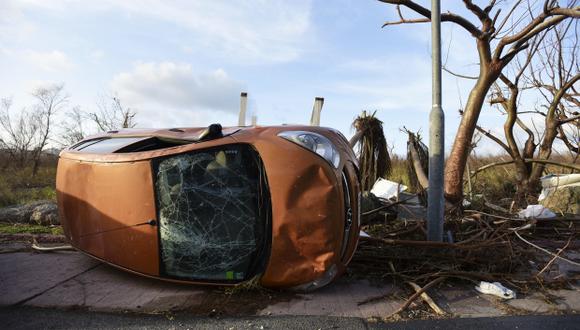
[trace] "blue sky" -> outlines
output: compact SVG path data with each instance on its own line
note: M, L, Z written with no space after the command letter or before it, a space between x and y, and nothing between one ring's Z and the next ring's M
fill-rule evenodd
M353 135L349 124L362 110L375 111L383 122L388 142L400 153L404 153L406 136L398 130L404 126L427 134L431 102L430 29L428 24L403 25L380 28L383 22L396 16L394 7L370 0L296 1L265 0L259 1L165 1L157 0L135 1L3 0L0 7L0 97L13 97L15 110L31 104L30 93L36 86L63 81L72 105L78 105L85 110L94 111L99 95L116 93L127 106L137 110L138 127L204 126L214 122L236 125L240 91L249 92L249 113L257 115L259 124L308 123L315 96L325 97L321 124L339 129L347 136ZM472 74L477 70L474 42L464 31L451 25L444 25L443 38L448 65L461 73ZM444 108L446 112L446 143L449 149L459 120L458 111L473 82L444 74ZM501 130L502 118L494 111L483 109L482 124L493 130ZM493 144L483 144L484 151L498 150Z

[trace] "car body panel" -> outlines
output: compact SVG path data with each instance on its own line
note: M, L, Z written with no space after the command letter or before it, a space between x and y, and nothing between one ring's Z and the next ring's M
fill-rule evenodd
M151 160L161 157L235 143L250 144L261 157L266 174L271 202L271 227L272 233L268 260L260 278L261 284L268 287L292 287L316 280L334 265L338 268L337 276L344 271L356 248L359 230L358 217L348 233L350 237L344 253L342 247L346 217L344 210L359 214L358 196L360 191L356 169L356 159L345 138L332 129L306 126L272 126L268 127L236 127L223 129L230 136L150 151L122 153L85 153L69 148L61 153L57 175L57 196L66 236L76 248L116 266L148 276L159 277L159 247L154 187ZM296 130L311 131L326 136L342 154L338 170L316 154L294 143L277 136L278 132ZM183 129L177 131L159 130L119 131L89 138L155 136L181 141L192 140L202 132L202 128ZM341 182L343 171L348 176L351 205L347 206L343 197L347 190ZM198 283L211 284L206 282L184 281Z
M57 178L59 208L64 224L65 232L72 245L92 255L132 270L150 275L158 275L157 227L149 225L149 221L156 219L156 214L150 165L149 161L118 163L87 162L60 158L58 167ZM71 219L82 219L82 221L66 221Z

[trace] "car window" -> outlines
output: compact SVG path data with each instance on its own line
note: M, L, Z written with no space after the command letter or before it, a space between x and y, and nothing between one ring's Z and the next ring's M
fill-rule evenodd
M156 165L156 178L155 182L159 219L159 225L161 272L170 277L193 280L240 281L247 279L255 270L266 241L266 214L263 199L262 170L257 153L249 145L229 145L162 158Z
M139 141L145 139L144 137L124 137L122 138L107 138L87 141L75 146L73 149L79 151L90 153L108 153L116 151L122 147Z

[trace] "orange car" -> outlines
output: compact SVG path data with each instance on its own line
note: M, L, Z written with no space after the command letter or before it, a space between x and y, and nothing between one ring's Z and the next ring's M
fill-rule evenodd
M218 123L206 128L180 128L156 130L121 130L90 137L61 152L57 172L57 196L60 215L66 236L74 247L98 259L123 269L146 276L174 281L205 284L235 284L258 277L262 286L311 290L328 284L342 273L354 253L358 240L360 220L360 192L356 158L344 137L334 129L306 126L240 127L222 128Z

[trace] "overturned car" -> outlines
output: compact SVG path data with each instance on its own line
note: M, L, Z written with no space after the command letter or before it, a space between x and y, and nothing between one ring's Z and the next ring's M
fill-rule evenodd
M66 236L74 247L98 259L120 268L146 276L180 282L229 285L257 278L262 286L310 290L325 286L342 273L354 253L358 240L360 220L360 189L355 157L345 138L333 129L307 126L235 127L223 129L215 123L208 128L178 128L162 130L119 130L88 138L61 152L57 172L57 196L60 215Z

